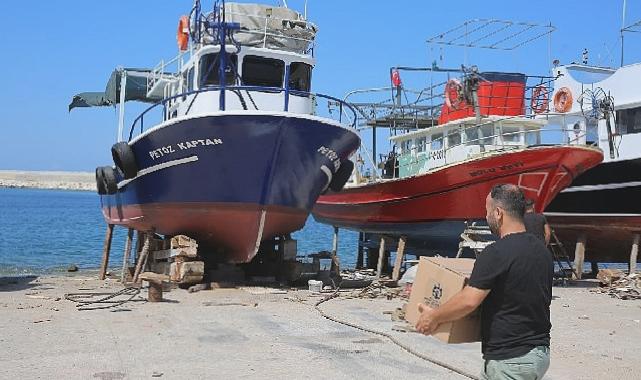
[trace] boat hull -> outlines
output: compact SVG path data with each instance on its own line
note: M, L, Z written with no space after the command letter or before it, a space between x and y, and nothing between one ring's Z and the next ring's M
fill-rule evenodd
M406 236L416 240L425 240L436 246L442 246L458 240L466 221L485 221L485 198L493 186L500 183L511 183L519 186L525 193L527 197L535 200L539 211L549 204L558 193L569 185L576 176L599 163L603 157L600 150L578 147L558 147L550 146L500 153L447 166L433 172L408 178L387 181L346 189L341 192L320 197L312 213L318 222L368 233L385 234L395 236Z
M586 172L576 179L568 188L561 192L545 210L548 220L560 239L572 254L574 250L574 245L582 234L586 237L586 256L592 260L612 262L628 262L634 235L641 232L641 159L635 159L605 162Z
M100 196L106 222L167 235L185 234L198 239L200 246L212 248L207 252L218 255L223 262L248 262L255 256L260 241L292 232L302 227L313 205L328 183L336 169L335 160L348 158L358 147L359 139L353 131L321 118L266 114L223 114L179 119L152 129L130 143L139 166L138 176L132 180L120 180L117 194ZM328 158L327 149L336 153L334 160Z

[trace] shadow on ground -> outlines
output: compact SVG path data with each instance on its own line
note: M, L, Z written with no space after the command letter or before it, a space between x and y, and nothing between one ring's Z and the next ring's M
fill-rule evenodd
M38 276L30 275L28 276L14 276L0 277L0 292L19 291L29 289L34 287L39 284L33 282L38 278Z

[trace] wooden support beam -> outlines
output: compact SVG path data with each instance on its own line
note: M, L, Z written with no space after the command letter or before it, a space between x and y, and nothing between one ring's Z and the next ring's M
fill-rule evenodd
M113 234L114 224L108 224L104 241L103 248L103 252L100 270L99 275L99 279L103 281L106 277L106 274L108 266L110 252Z
M378 257L377 268L376 276L379 280L380 279L382 274L383 262L385 255L385 246L386 240L385 242L385 237L381 237L379 249L379 253Z
M333 235L332 254L333 256L337 255L338 247L338 238L339 228L337 227L333 227L334 232Z
M130 254L131 253L132 243L134 231L132 228L129 228L128 231L123 258L123 262L121 274L121 283L125 283L127 279L127 275L129 271L128 267Z
M394 267L393 266L392 279L394 281L398 281L400 277L400 270L403 263L404 257L404 253L406 242L406 238L402 235L399 240L396 256Z
M638 233L634 235L632 247L630 256L629 267L629 274L632 274L636 272L637 261L638 255L640 236Z
M140 274L142 272L143 266L147 262L147 257L151 249L150 247L151 243L151 238L153 233L144 233L144 242L141 253L138 258L134 274L133 281L134 284L138 283Z
M574 265L575 271L574 275L575 279L581 279L582 277L585 256L586 236L583 234L578 237L575 249L575 254Z
M364 264L364 250L363 246L364 238L364 234L363 232L359 232L358 245L357 252L356 269L360 269L363 268Z

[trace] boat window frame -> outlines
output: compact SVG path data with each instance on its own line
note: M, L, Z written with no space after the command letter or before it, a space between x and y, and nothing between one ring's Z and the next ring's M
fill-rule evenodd
M635 107L617 110L616 111L616 132L621 135L634 134L641 133L641 106ZM631 118L630 116L631 112L633 114ZM630 131L630 126L632 127Z
M288 86L290 90L298 91L303 92L310 92L311 88L313 69L313 65L303 62L296 61L289 63L289 75ZM293 69L294 65L303 67L307 67L306 78L295 78L296 70ZM298 80L299 84L302 79L304 85L299 86L295 85L295 81Z
M450 129L447 133L447 147L450 148L457 146L462 145L462 137L461 132L458 127L454 129ZM451 139L455 136L458 136L458 143L453 144Z
M218 70L220 61L217 59L220 52L213 52L201 55L198 60L199 65L198 82L198 88L201 89L210 86L219 86L220 84ZM226 81L225 85L230 86L235 85L237 81L238 57L237 53L227 53L226 62L228 66L226 67L232 69L225 72ZM216 56L213 62L217 62L211 71L212 72L206 71L209 62L204 62L205 59L209 59L210 56ZM205 81L205 75L209 74L213 80L215 74L216 81L211 83Z
M438 133L433 133L430 137L430 150L432 151L436 151L441 150L445 148L444 139L444 133L442 132L436 132ZM441 145L437 148L435 148L435 143L437 143ZM436 137L439 136L441 137Z
M416 148L417 153L425 153L427 150L427 136L420 136L415 139L414 145Z
M243 86L268 87L279 88L283 88L286 67L286 63L283 59L263 56L254 54L248 54L243 57L241 65L241 82ZM246 64L253 59L266 61L278 62L281 64L280 70L281 70L278 83L274 82L270 83L266 81L248 81L247 76L247 71L259 72L263 70L246 70Z

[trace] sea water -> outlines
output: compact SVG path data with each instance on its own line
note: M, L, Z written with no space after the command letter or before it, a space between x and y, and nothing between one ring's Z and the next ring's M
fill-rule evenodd
M98 195L92 192L0 188L0 275L17 275L38 274L65 271L71 264L83 269L99 268L106 225L100 210L100 203ZM292 237L297 240L299 254L309 254L324 250L328 251L332 250L333 231L332 227L317 223L310 217L303 229L294 233ZM355 267L358 234L354 232L341 230L339 236L339 247L338 252L342 267ZM110 258L110 267L117 268L121 266L127 229L115 227Z

